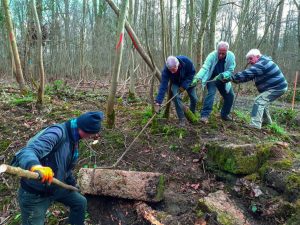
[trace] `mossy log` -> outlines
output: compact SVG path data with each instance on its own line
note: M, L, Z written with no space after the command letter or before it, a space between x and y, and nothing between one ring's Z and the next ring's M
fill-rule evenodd
M146 201L151 202L158 202L163 199L164 185L164 177L161 173L143 172L129 171L106 169L101 169L81 168L79 172L78 180L81 192L84 194L100 195L116 197L130 199Z

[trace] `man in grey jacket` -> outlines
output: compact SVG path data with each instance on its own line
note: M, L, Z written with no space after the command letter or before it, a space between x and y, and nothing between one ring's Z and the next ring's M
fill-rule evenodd
M88 112L76 118L70 120L64 123L52 125L42 130L29 140L26 146L17 152L12 163L14 165L33 172L37 172L41 176L41 181L21 178L18 198L21 211L23 225L44 225L45 215L52 202L56 201L70 207L69 224L74 225L83 225L86 211L87 202L85 197L77 192L67 190L51 184L53 177L70 185L76 186L76 182L72 173L74 167L78 160L79 151L78 150L80 139L83 139L95 137L101 128L101 123L103 119L103 112Z

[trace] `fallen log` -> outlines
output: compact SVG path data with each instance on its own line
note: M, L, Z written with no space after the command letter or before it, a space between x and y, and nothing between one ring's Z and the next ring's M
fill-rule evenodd
M0 166L0 174L5 172L6 173L20 177L22 177L30 179L40 179L40 177L38 173L29 171L30 170L25 170L19 167L15 167L4 164L3 164L1 165ZM51 184L54 184L63 188L74 191L79 191L76 187L69 185L66 184L55 178L53 178L53 180Z
M164 177L161 173L144 172L128 171L107 169L103 169L81 168L78 175L78 182L80 187L81 193L85 194L100 195L116 197L129 199L140 200L150 202L158 202L163 199L164 185Z
M159 221L156 217L156 212L149 206L146 203L142 202L137 202L136 204L135 202L135 207L138 215L139 215L145 219L153 225L165 225Z

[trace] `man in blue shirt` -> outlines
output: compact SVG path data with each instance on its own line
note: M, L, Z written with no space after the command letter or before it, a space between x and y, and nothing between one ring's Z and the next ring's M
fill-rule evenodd
M250 127L261 129L263 122L267 124L271 124L272 120L269 111L269 107L270 103L274 101L281 96L286 92L288 88L288 84L282 72L276 63L269 57L261 54L258 49L252 49L247 53L246 58L251 67L243 71L237 73L227 79L227 82L231 80L236 83L241 83L249 81L254 80L256 87L260 94L256 97L254 103L251 114L251 118Z
M41 176L41 181L21 178L18 199L21 210L22 220L22 225L44 225L45 215L47 210L54 201L62 203L70 207L69 224L74 225L84 225L84 221L87 203L86 198L78 192L67 190L54 185L50 185L54 177L59 180L75 187L76 183L72 171L78 160L78 149L80 140L83 139L95 137L101 128L101 123L103 119L103 112L88 112L76 118L70 120L64 123L52 125L42 130L29 140L26 146L17 152L12 163L14 165L33 172L37 172Z
M184 56L169 56L166 61L166 63L162 72L162 78L158 94L155 101L155 105L158 111L163 101L165 94L167 90L169 81L171 80L172 84L171 88L173 95L177 96L174 99L175 107L179 121L179 126L185 126L185 117L183 109L183 106L180 93L177 95L178 92L182 93L186 90L190 98L190 109L194 114L196 109L197 97L195 87L191 87L191 83L195 74L195 70L194 66L192 62L188 57Z

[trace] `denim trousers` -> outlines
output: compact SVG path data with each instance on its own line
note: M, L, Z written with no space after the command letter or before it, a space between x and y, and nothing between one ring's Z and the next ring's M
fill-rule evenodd
M183 95L179 94L174 98L173 102L174 101L176 112L179 119L180 120L184 119L185 115L184 115L182 99L182 96ZM195 113L196 107L196 106L198 99L196 93L196 89L195 87L191 87L186 90L190 99L190 107L189 107L192 112ZM173 84L172 85L171 89L173 94L174 95L176 95L178 93L179 85Z
M218 80L214 82L210 82L206 84L207 90L208 92L205 98L201 112L201 117L209 117L209 116L212 111L216 92L217 88L218 90L222 97L223 97L224 101L221 111L221 117L225 117L228 116L231 110L233 104L234 98L234 93L232 87L230 89L228 93L227 93L225 88L226 84L221 81Z
M269 106L271 102L272 102L284 94L287 90L287 88L286 88L282 90L270 90L263 92L255 98L255 99L251 114L251 119L250 126L257 127L255 128L261 129L262 123L264 122L268 124L272 124L272 120L269 111Z
M21 210L22 221L22 225L44 225L45 217L47 210L54 201L59 202L69 207L70 207L69 224L74 225L84 225L85 214L87 205L87 201L84 196L77 192L67 190L59 188L53 195L46 197L36 194L30 193L26 191L20 186L18 194L18 199Z

